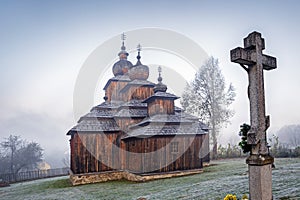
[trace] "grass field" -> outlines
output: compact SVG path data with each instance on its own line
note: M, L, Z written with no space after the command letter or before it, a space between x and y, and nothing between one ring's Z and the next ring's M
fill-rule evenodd
M12 184L10 187L0 188L0 200L29 200L55 199L59 200L68 199L82 200L97 199L128 199L133 200L143 197L150 200L155 199L186 199L215 200L220 199L229 193L235 193L239 198L244 194L248 194L248 185L247 166L244 159L232 159L228 160L223 160L213 161L211 166L204 168L204 173L195 175L168 179L159 180L142 183L134 183L126 181L117 181L72 187L69 182L68 177L63 177L39 180L21 183ZM300 200L300 158L296 159L275 159L276 169L273 170L273 191L274 199L287 199Z

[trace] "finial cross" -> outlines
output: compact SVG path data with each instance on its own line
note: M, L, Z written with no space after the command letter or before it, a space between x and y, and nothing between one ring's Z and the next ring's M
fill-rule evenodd
M162 70L161 66L158 66L159 78L158 76L158 81L161 85L162 79L161 74Z
M138 52L140 52L142 48L140 44L138 44L137 47Z
M121 34L121 40L124 42L126 40L126 36L124 32Z
M121 50L125 50L126 49L125 46L124 41L126 40L126 36L124 32L121 34L122 45Z

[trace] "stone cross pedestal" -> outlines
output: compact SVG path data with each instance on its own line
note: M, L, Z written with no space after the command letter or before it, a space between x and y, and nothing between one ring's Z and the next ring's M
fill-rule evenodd
M239 64L247 71L249 80L248 95L250 103L250 112L251 128L248 133L247 138L248 144L252 145L250 157L248 157L246 161L249 167L249 179L250 199L255 200L272 200L272 165L274 158L269 155L267 144L266 130L267 130L270 124L270 117L265 115L265 106L264 83L263 70L271 70L276 68L276 58L263 54L262 52L265 48L265 43L259 32L251 32L244 40L244 48L239 47L231 50L231 61Z

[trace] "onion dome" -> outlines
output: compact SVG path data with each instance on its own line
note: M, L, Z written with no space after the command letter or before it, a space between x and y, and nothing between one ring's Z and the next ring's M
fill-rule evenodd
M162 70L160 66L158 68L159 76L157 80L158 80L158 84L155 85L154 89L154 93L159 92L166 92L167 88L167 87L166 85L162 83L162 79L161 74Z
M136 64L129 69L129 78L132 80L137 80L135 79L142 80L147 80L149 76L149 67L145 65L142 64L140 60L141 58L140 53L141 49L141 45L139 44L137 48L138 52L137 60L138 60Z
M127 74L127 73L129 69L129 68L133 66L131 62L127 60L120 60L114 64L113 67L113 72L114 76L122 75Z
M113 71L114 76L122 75L127 74L128 70L133 66L131 62L127 60L127 56L129 55L124 44L125 38L126 40L126 35L124 33L121 35L122 43L121 50L118 54L119 58L119 61L118 61L114 64L112 69Z

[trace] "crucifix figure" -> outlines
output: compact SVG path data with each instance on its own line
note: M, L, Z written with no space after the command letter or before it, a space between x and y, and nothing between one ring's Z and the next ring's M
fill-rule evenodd
M269 70L276 69L276 58L271 56L265 55L261 51L265 49L265 43L259 32L251 32L244 40L244 48L239 47L231 50L231 61L239 64L247 71L249 80L248 93L250 104L250 114L251 128L248 133L247 138L247 142L252 146L250 155L246 161L249 166L249 177L250 199L257 200L272 200L272 169L271 167L274 160L269 154L267 144L266 130L267 130L270 124L270 117L265 115L265 106L264 83L263 70Z

